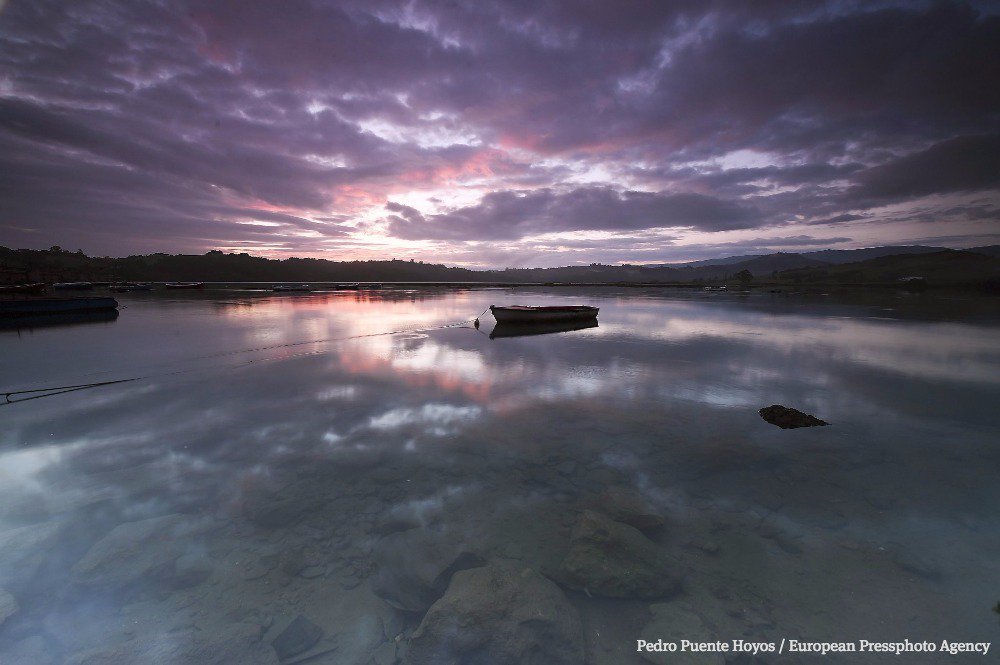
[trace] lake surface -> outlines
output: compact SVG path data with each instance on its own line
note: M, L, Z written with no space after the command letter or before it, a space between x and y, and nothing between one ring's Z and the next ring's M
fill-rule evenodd
M643 663L635 639L994 641L988 660L1000 646L1000 486L1000 320L995 298L899 293L860 295L721 294L663 289L436 289L276 295L249 291L125 294L116 321L0 331L0 388L5 391L139 377L145 379L0 406L0 663L230 662L297 662L351 664L392 663L456 570L507 559L560 582L559 593L580 617L580 643L588 663ZM561 571L585 511L609 512L609 494L640 502L665 523L643 530L676 588L660 597L612 598L566 582ZM493 324L433 329L471 319L491 304L591 304L601 307L598 327L553 334L490 338ZM784 431L763 421L756 411L770 404L792 405L832 425ZM829 656L821 662L865 662L865 658ZM940 662L938 655L905 657L908 662ZM301 614L308 630L285 630Z

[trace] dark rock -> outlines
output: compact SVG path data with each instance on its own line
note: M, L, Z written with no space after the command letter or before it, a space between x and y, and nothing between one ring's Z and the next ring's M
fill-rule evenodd
M534 570L512 561L497 561L483 567L458 572L454 575L445 595L430 608L410 640L404 659L406 665L500 665L510 663L526 665L577 665L584 661L583 636L579 615L557 586Z
M663 550L632 526L612 520L606 516L592 511L584 511L572 532L570 549L555 576L565 586L593 595L621 598L663 598L679 591L680 583L670 570L674 562Z
M623 487L613 487L606 490L598 497L595 509L607 515L616 521L625 523L645 532L653 531L663 526L665 522L662 516L655 512L647 499L638 493Z
M760 409L759 413L764 420L783 429L818 426L828 425L828 423L815 417L792 408L785 407L780 405L773 405Z
M316 625L300 614L271 642L272 646L280 659L283 660L307 651L317 644L324 634L323 629Z
M483 559L465 549L464 544L451 534L424 529L413 529L407 531L394 533L380 540L375 551L376 573L374 577L372 587L375 594L397 609L413 612L423 612L444 593L453 574L458 571L483 565Z

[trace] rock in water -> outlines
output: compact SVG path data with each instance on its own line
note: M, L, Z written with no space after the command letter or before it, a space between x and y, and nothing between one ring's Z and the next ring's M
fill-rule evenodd
M317 644L323 635L323 629L313 623L302 615L298 615L272 642L272 646L280 659L283 660L307 651Z
M231 663L242 665L278 665L278 658L273 650L261 641L261 630L259 626L246 623L237 623L213 631L206 635L194 633L156 633L122 644L79 653L65 661L65 665L107 665L161 663L173 665L227 665Z
M619 598L663 598L679 590L680 582L670 571L673 562L665 552L634 527L613 520L595 511L584 511L572 532L570 549L555 577L567 587L595 595Z
M672 603L650 605L652 617L637 637L652 643L661 638L664 642L679 642L683 640L708 643L714 642L719 639L705 624L692 608ZM683 662L698 665L725 665L726 661L722 654L717 652L698 652L684 654ZM656 652L642 651L642 657L652 663L665 665L678 662L677 655L669 652Z
M606 490L598 497L596 510L607 515L616 521L625 523L645 532L654 530L664 525L664 518L655 512L647 499L635 491L622 487L611 487Z
M73 567L73 572L81 581L92 584L118 588L140 581L147 582L172 577L174 562L185 549L188 532L184 527L182 515L172 514L118 525L94 545Z
M584 660L582 628L578 613L555 584L533 570L515 561L497 561L484 566L455 573L445 595L433 604L412 636L404 660L405 665L500 665L511 663L526 665L577 665Z
M830 424L815 417L792 408L785 407L781 405L771 405L771 406L760 409L759 414L764 420L783 429L829 425Z
M463 541L454 533L441 533L426 529L414 529L395 533L383 538L376 547L375 560L377 571L372 585L375 594L397 609L414 612L423 612L445 592L452 575L456 571L481 566L484 559L466 550Z

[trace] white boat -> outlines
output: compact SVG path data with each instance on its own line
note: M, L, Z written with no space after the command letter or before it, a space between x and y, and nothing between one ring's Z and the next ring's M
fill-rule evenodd
M499 306L491 305L489 309L498 323L519 323L548 322L595 319L599 313L599 308L588 306Z

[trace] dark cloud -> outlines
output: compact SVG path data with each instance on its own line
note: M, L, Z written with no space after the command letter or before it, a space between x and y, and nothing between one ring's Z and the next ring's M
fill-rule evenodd
M857 176L857 186L848 191L848 195L864 199L877 199L898 200L935 194L980 190L1000 187L1000 134L978 136L961 136L938 143L924 150L910 154L864 171Z
M608 187L581 187L562 193L549 189L522 192L504 191L487 194L479 204L426 218L410 208L393 203L386 207L401 213L390 218L390 230L393 236L409 239L443 239L462 240L485 239L516 239L548 233L571 231L630 231L666 227L684 227L707 231L733 230L753 227L758 221L756 213L752 208L694 193L655 193L632 191L618 192Z
M899 244L897 221L933 219L982 238L1000 210L997 121L1000 116L1000 20L993 5L960 3L779 1L577 2L559 0L457 3L428 0L288 0L279 6L230 0L39 0L6 3L0 18L0 245L79 246L99 254L251 246L286 254L353 255L370 240L373 253L392 241L433 240L437 258L476 262L474 255L499 257L485 241L510 240L512 255L545 261L536 247L548 247L555 257L572 242L587 242L588 260L651 256L667 236L757 231L751 247L773 247L802 228L845 223L870 229L863 237ZM574 230L633 235L590 242L566 235ZM561 244L538 245L543 234L563 234ZM931 194L949 199L933 206L925 201Z

